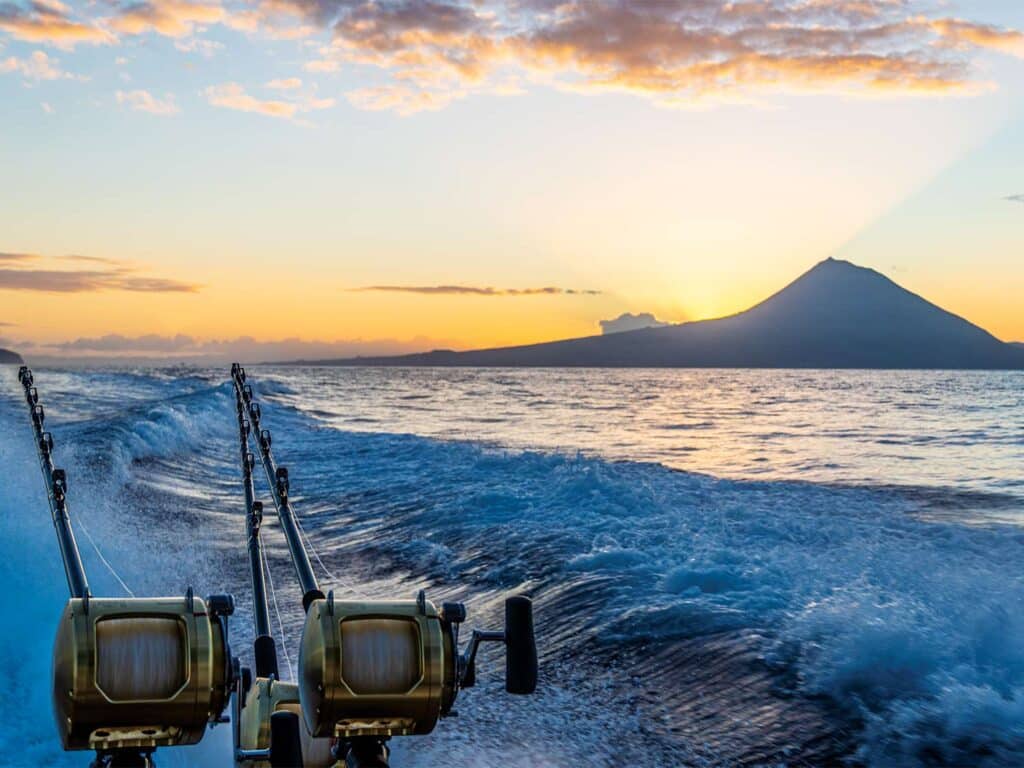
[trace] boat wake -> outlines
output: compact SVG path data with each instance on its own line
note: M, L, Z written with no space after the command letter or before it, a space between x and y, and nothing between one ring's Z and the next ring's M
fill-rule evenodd
M286 384L276 383L259 391L281 461L289 466L293 499L327 584L339 594L410 597L422 586L432 598L466 600L475 624L498 625L504 595L523 592L534 598L542 673L536 697L489 698L486 691L501 686L498 659L483 651L478 688L460 695L459 716L423 739L396 740L395 764L473 766L858 764L1011 766L1024 760L1024 531L1013 526L963 524L923 517L921 501L896 490L841 488L790 482L745 482L671 470L657 464L609 461L396 434L344 432L290 406ZM250 646L251 626L231 387L216 376L40 373L61 463L69 470L71 515L96 542L110 569L85 539L82 554L96 594L124 594L119 580L136 592L234 591L239 606L231 627L238 649ZM11 381L0 385L0 463L8 480L0 502L0 571L4 616L17 616L0 639L18 704L0 726L0 748L18 764L81 764L81 759L60 754L49 710L49 642L66 595L23 408ZM282 539L269 520L265 534L286 645L294 648L301 626L300 596ZM227 727L184 755L166 750L160 764L222 764L229 753Z

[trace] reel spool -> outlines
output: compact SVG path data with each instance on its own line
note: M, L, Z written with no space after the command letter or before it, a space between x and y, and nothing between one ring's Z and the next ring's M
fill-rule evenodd
M440 717L450 714L460 688L474 684L466 672L475 671L475 657L480 642L499 641L507 645L506 689L513 693L532 693L536 684L536 653L530 600L522 596L508 599L505 618L513 617L504 632L474 631L465 654L458 654L458 627L467 614L462 604L448 603L439 611L421 592L415 601L334 601L333 594L310 605L301 642L299 662L299 694L304 721L311 734L318 737L332 736L347 741L431 733Z
M72 598L64 608L54 645L53 682L54 713L64 750L95 750L102 756L121 750L148 752L158 747L199 743L208 724L220 722L234 683L226 619L233 611L233 600L227 595L210 596L206 602L189 592L184 598Z

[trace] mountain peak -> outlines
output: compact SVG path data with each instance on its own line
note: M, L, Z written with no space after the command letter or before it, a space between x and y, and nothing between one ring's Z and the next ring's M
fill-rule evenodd
M744 312L717 319L532 345L430 356L418 355L360 361L387 365L594 366L830 368L1024 368L1024 354L1019 347L1003 343L984 330L912 293L877 271L831 257L820 262L772 296Z

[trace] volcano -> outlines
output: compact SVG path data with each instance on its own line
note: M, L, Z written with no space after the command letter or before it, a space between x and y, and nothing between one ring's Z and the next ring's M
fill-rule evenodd
M902 369L1024 369L1024 348L1001 341L983 329L905 289L876 271L831 258L818 264L777 293L744 312L717 319L529 345L460 352L445 350L391 357L369 357L316 362L320 364L412 366L665 367L853 368Z

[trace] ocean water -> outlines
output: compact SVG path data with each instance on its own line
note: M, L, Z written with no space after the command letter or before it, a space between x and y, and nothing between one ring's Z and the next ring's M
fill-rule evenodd
M1024 375L1003 373L252 368L279 463L289 466L296 509L318 557L314 563L324 585L340 595L410 596L423 587L434 600L464 599L473 625L499 626L503 596L520 592L534 597L541 666L540 688L533 698L504 695L500 653L485 649L476 687L460 695L458 713L426 738L395 740L394 766L731 766L736 765L1017 766L1024 758ZM238 605L231 632L244 656L252 636L233 400L226 370L36 371L59 463L69 470L71 508L94 594L233 591ZM0 725L0 752L11 765L84 765L86 756L60 754L49 706L49 647L65 589L20 389L12 368L0 371L0 573L8 692ZM298 591L276 522L265 526L276 596L275 624L293 649L303 620ZM226 765L230 753L228 728L219 726L199 747L159 753L161 765Z

